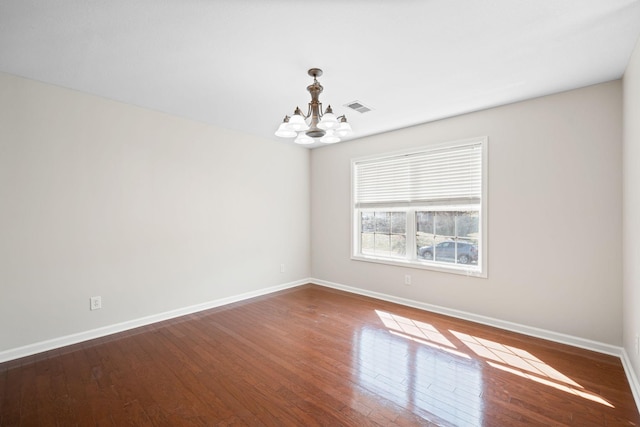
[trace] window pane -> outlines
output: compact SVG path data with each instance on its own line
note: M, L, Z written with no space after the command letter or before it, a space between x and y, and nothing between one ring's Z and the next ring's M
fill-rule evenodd
M375 230L374 213L372 212L362 212L361 215L361 232L364 233L373 233Z
M447 237L441 236L436 236L436 241L438 242L435 247L435 259L436 261L452 263L455 262L455 243Z
M450 236L452 237L455 236L455 216L456 212L446 212L437 212L435 219L435 234L439 235Z
M406 234L406 213L402 212L391 212L391 233L398 234Z
M362 253L370 254L374 254L375 253L374 238L375 234L373 233L362 233L361 236L361 249Z
M434 212L417 211L416 214L416 247L418 258L421 258L423 254L420 253L420 248L434 245ZM433 260L433 257L429 258Z
M406 251L406 239L404 235L391 235L391 247L393 255L400 256L404 256Z
M416 212L416 218L417 231L422 233L435 234L434 227L434 212L424 212L418 211L420 212Z
M479 237L479 213L476 211L468 211L464 212L457 212L456 221L456 235L459 237Z
M375 212L375 221L376 233L390 233L390 212Z
M459 264L468 264L477 265L478 259L478 244L477 240L469 239L460 239L457 243L456 251L456 255L455 262Z
M383 254L389 254L390 250L390 237L388 234L384 234L376 233L375 236L375 252Z
M422 258L433 260L433 251L428 251L427 248L432 247L435 243L434 234L425 234L417 233L417 255L419 259Z

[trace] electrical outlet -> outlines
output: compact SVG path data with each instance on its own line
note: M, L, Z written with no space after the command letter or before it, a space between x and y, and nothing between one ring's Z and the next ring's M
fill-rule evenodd
M90 297L90 310L97 310L102 308L101 302L101 298L100 296Z
M407 274L405 276L405 285L411 285L411 275Z
M280 267L280 272L283 273L285 272L285 264L281 264Z

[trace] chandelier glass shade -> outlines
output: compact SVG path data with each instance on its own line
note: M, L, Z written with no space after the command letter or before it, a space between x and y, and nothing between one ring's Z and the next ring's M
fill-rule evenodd
M323 143L335 143L340 141L344 137L350 136L353 132L351 127L344 115L336 117L330 105L322 112L322 104L319 100L319 95L323 92L323 88L316 78L322 75L322 70L317 68L312 68L307 73L315 79L307 88L311 96L311 101L308 105L308 111L306 115L297 106L292 116L286 116L274 134L277 136L287 138L295 138L294 142L301 144L309 144L314 143L316 138Z

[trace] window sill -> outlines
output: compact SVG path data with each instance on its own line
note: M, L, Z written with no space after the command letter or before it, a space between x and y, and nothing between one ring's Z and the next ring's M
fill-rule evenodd
M352 255L351 259L355 261L360 261L410 268L435 271L440 272L480 278L487 278L486 270L482 271L478 268L471 268L458 265L444 265L440 263L424 261L412 261L401 259L383 258L359 255Z

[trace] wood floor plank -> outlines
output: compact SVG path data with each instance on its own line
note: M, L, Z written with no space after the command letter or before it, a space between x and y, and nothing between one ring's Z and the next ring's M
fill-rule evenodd
M0 426L120 426L124 425L175 426L512 426L640 426L640 417L620 362L617 358L395 304L314 285L307 285L171 320L0 365Z
M0 373L0 386L2 399L0 405L0 425L18 425L20 421L20 399L22 384L22 371L20 365L18 365L13 368Z

